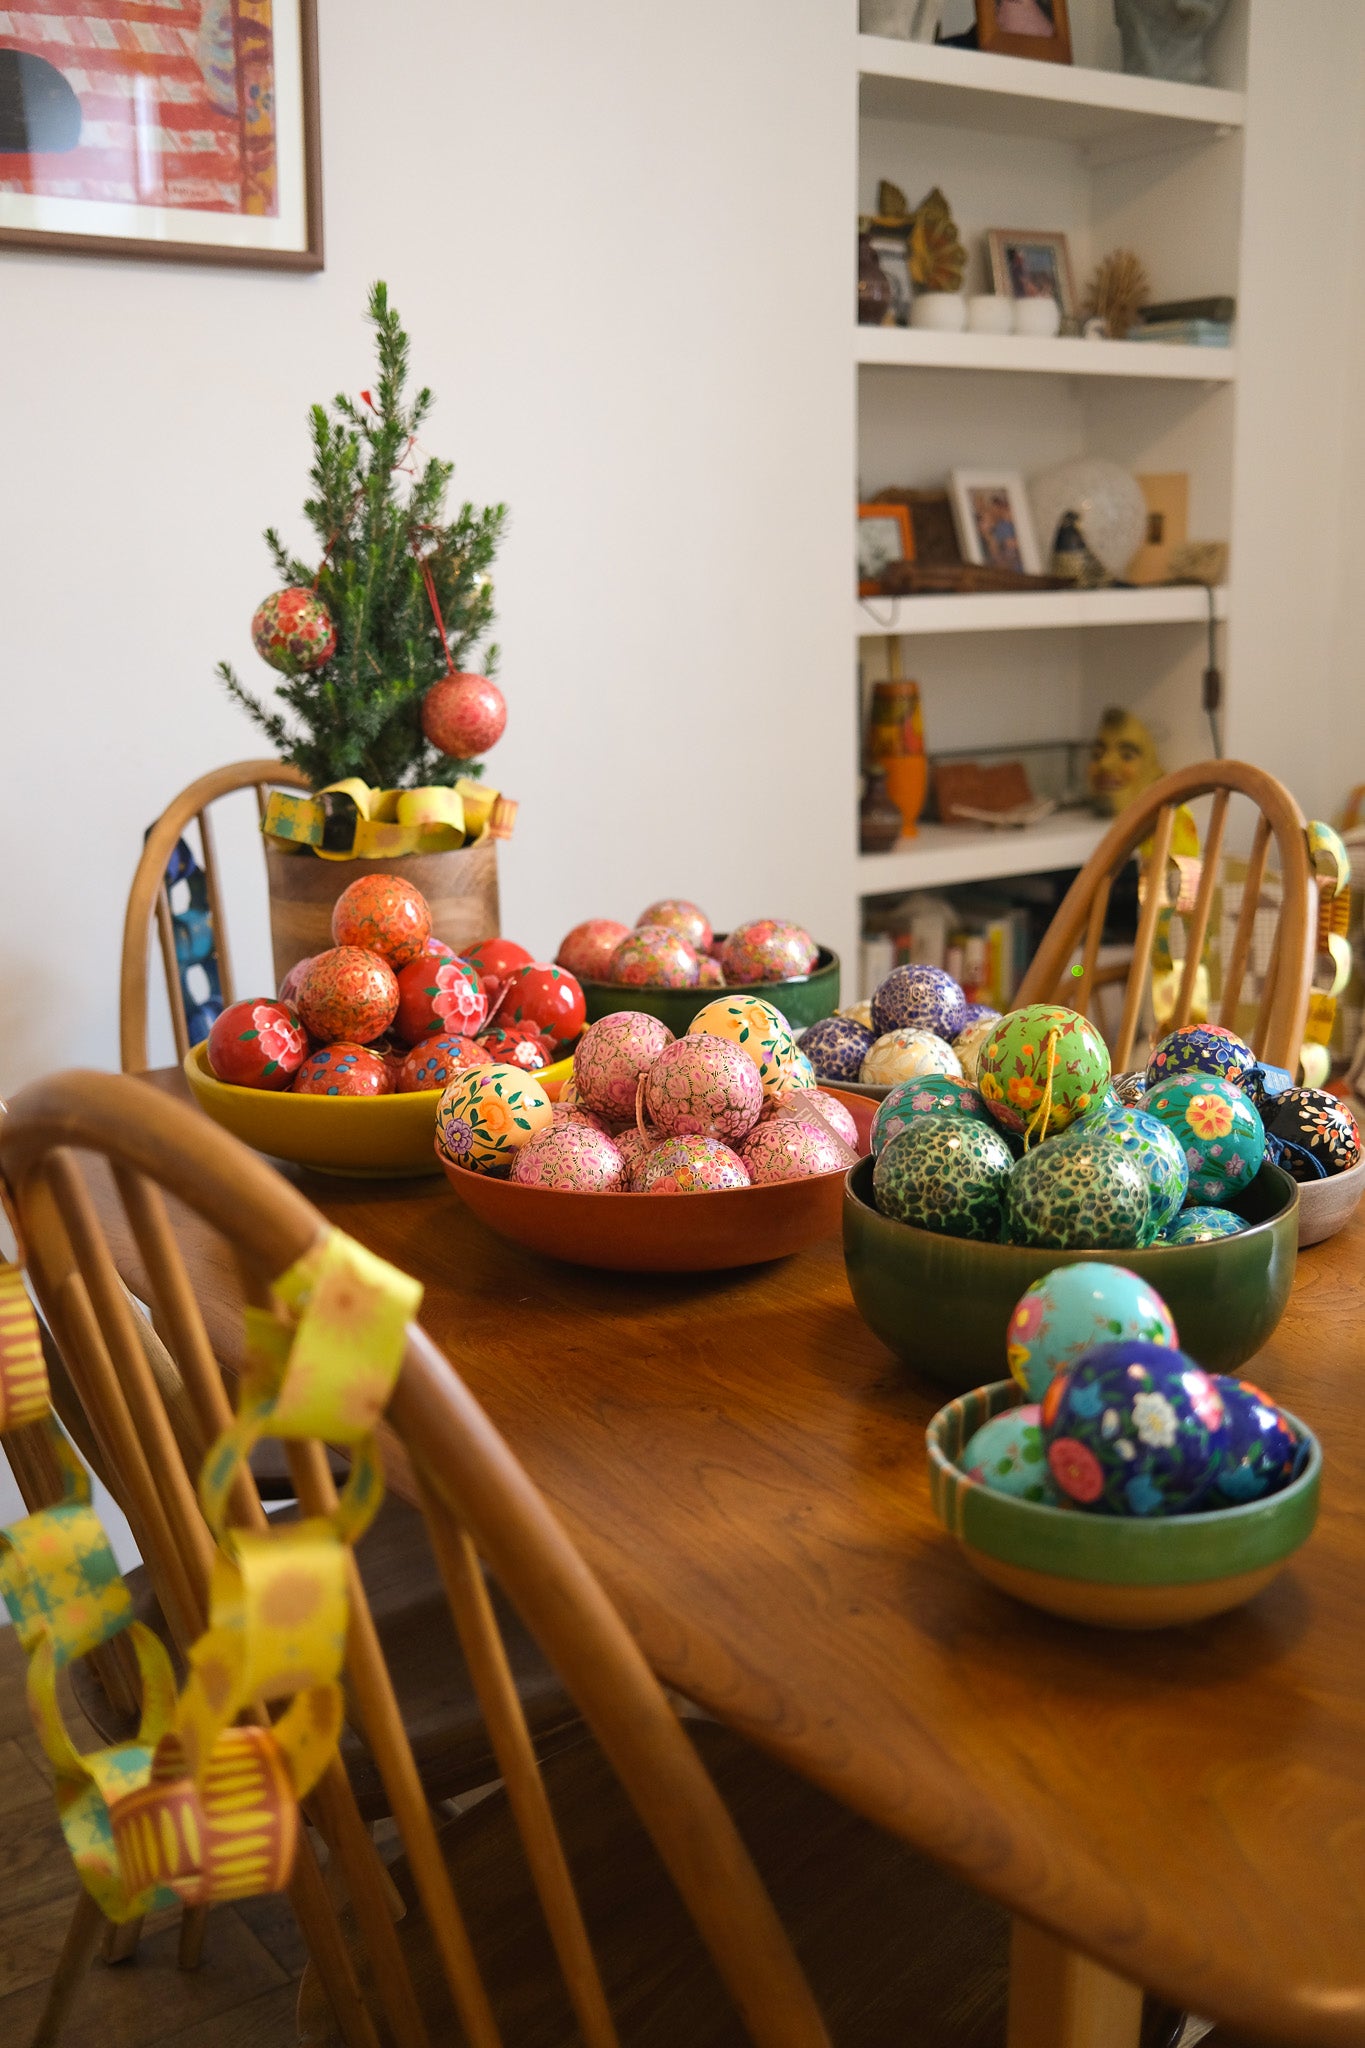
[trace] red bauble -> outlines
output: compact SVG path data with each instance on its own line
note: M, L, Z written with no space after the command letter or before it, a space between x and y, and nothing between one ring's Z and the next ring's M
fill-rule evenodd
M381 872L361 876L350 884L337 899L331 918L332 937L335 945L364 947L383 956L396 971L420 955L431 932L431 911L423 894L401 876Z
M288 1006L296 1005L299 990L306 972L317 956L306 956L289 969L279 986L278 1001Z
M532 1026L504 1025L499 1024L491 1027L481 1034L479 1042L491 1062L514 1066L527 1071L537 1071L552 1063L555 1057L555 1043Z
M576 978L560 965L531 963L514 969L496 1019L499 1025L533 1028L555 1043L577 1038L587 1021L584 994Z
M610 960L617 946L630 935L630 928L614 920L597 918L588 920L572 928L561 942L556 955L557 963L577 977L600 981L607 979Z
M294 1083L294 1092L299 1095L373 1097L393 1093L393 1085L387 1062L379 1052L360 1044L338 1042L321 1047L302 1064Z
M483 940L468 949L463 957L475 970L488 1004L488 1017L493 1021L504 986L516 968L532 962L534 957L527 949L510 940L495 937Z
M361 947L338 946L313 958L299 988L299 1014L311 1035L327 1044L341 1042L365 1044L383 1035L393 1022L398 1003L398 984L391 967L380 955Z
M460 957L443 960L426 951L402 969L397 978L398 1000L394 1031L410 1047L435 1036L474 1035L488 1016L488 1003L472 967Z
M292 1007L273 998L256 998L235 1003L222 1011L212 1025L207 1042L207 1061L217 1080L240 1086L271 1091L286 1090L307 1056L308 1044L299 1016Z
M490 678L467 672L456 672L443 677L424 694L420 721L427 740L441 752L456 758L482 755L496 743L506 727L507 709L502 692Z

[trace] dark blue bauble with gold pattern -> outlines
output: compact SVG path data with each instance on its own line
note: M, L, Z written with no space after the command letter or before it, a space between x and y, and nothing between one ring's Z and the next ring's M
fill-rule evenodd
M1147 1069L1148 1088L1183 1074L1202 1074L1217 1077L1245 1089L1257 1069L1256 1055L1246 1041L1225 1026L1210 1024L1191 1024L1170 1033L1155 1048Z

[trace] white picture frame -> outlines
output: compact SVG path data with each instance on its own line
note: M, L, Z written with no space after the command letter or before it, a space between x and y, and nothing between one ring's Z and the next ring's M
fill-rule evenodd
M950 496L959 545L964 561L972 565L1014 570L1035 575L1042 573L1042 563L1023 477L1019 472L955 468L950 474Z

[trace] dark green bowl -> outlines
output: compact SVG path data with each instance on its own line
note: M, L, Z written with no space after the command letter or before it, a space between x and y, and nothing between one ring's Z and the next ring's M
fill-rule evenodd
M659 1018L677 1036L683 1036L696 1012L711 1000L754 996L774 1004L796 1032L834 1012L840 1002L840 963L837 955L822 946L814 970L807 976L783 981L710 988L669 988L629 987L593 980L581 980L589 1024L618 1011L637 1011Z
M992 1584L1050 1612L1095 1625L1139 1629L1195 1622L1241 1604L1266 1586L1313 1530L1318 1508L1322 1457L1316 1438L1297 1417L1284 1413L1310 1451L1300 1476L1279 1492L1243 1505L1174 1516L1122 1517L1033 1503L1004 1494L969 1478L957 1463L968 1440L989 1417L1018 1404L1019 1390L1011 1380L977 1388L936 1413L926 1432L931 1503L941 1525L960 1542L969 1561Z
M1062 1251L986 1243L935 1234L885 1217L873 1205L871 1157L851 1169L845 1185L843 1234L846 1266L853 1299L870 1328L905 1362L958 1394L996 1378L1005 1368L1008 1319L1029 1284L1058 1266L1079 1261L1114 1263L1134 1271L1155 1289L1172 1311L1183 1349L1210 1372L1234 1372L1260 1349L1277 1325L1288 1299L1297 1257L1298 1187L1283 1170L1266 1162L1235 1207L1251 1227L1238 1235L1191 1246L1157 1246L1142 1250Z

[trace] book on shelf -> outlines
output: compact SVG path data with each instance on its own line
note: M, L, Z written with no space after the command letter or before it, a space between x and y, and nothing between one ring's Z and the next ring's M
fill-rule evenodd
M1150 304L1144 308L1139 316L1142 323L1146 325L1199 320L1228 324L1234 320L1236 312L1236 299L1229 295L1212 295L1203 297Z
M1177 321L1167 321L1134 327L1127 338L1137 342L1212 347L1227 347L1231 345L1232 331L1229 323L1198 319Z

